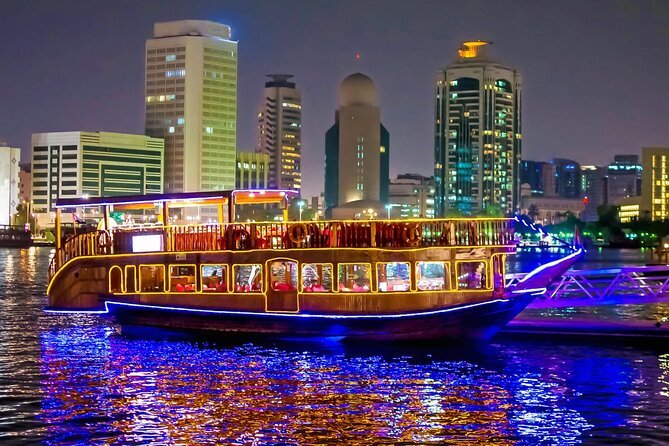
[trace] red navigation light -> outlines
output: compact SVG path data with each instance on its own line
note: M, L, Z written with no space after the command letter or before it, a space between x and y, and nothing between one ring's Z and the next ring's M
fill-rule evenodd
M583 201L586 206L589 202L589 200L587 196L585 197L584 197Z

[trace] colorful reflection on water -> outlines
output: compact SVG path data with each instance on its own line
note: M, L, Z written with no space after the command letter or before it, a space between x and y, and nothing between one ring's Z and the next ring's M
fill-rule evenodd
M141 443L174 444L364 444L381 443L428 444L524 444L630 443L636 438L669 441L669 355L661 351L645 351L633 348L541 343L495 343L485 346L391 345L381 344L351 346L313 343L206 342L194 339L164 338L162 333L146 333L138 337L119 334L114 326L95 316L57 316L40 313L44 301L38 271L45 271L43 253L0 253L0 266L7 279L0 289L0 441L31 439L49 444L75 443L118 444Z

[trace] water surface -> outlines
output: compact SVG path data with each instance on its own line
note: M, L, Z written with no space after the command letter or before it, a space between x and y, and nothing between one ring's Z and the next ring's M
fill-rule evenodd
M481 346L369 344L363 345L277 343L164 337L164 333L145 333L139 336L120 335L114 325L96 316L61 316L44 314L44 276L48 259L47 249L0 250L0 421L0 443L21 444L30 440L47 444L130 444L134 443L247 444L510 444L666 444L669 440L669 349L649 350L620 346L570 345L497 341Z

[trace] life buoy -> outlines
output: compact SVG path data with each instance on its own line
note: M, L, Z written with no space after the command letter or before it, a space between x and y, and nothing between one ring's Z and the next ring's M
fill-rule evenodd
M410 223L403 227L402 234L402 238L408 246L416 246L420 243L421 239L421 234L420 225L416 223Z
M290 226L288 230L288 235L291 242L295 244L300 244L304 242L306 238L307 234L307 228L305 224L301 223L297 223Z

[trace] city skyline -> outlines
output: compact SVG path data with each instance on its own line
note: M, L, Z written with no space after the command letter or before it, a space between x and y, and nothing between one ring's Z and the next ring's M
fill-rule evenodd
M150 37L155 21L201 19L229 24L240 48L239 71L238 150L253 150L256 134L256 114L266 73L290 72L300 79L304 98L303 139L305 196L322 191L323 133L331 123L331 110L336 107L336 85L346 74L357 71L368 72L378 85L384 122L393 134L391 176L410 171L426 174L432 172L434 72L450 63L454 51L464 39L482 39L495 41L495 55L522 71L524 78L523 158L546 159L555 154L587 164L606 164L614 153L640 153L641 146L666 145L669 134L662 111L669 94L661 76L669 62L660 56L669 39L666 23L669 13L669 5L658 2L616 2L603 5L562 2L557 5L504 2L494 4L497 14L480 14L493 6L491 2L452 3L422 2L419 9L409 2L389 7L384 2L291 3L287 6L260 2L202 2L190 3L166 2L152 8L131 1L111 5L98 2L74 2L63 5L37 2L4 4L0 38L13 44L0 48L0 57L13 63L3 65L0 95L5 105L0 113L0 140L23 149L23 159L28 159L30 133L87 129L136 133L143 133L143 42ZM72 69L84 61L91 63L86 70ZM476 22L461 19L479 13ZM124 23L124 33L118 33L118 23ZM372 29L360 25L374 22ZM356 15L347 14L355 5Z

